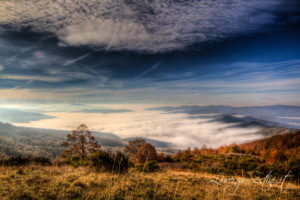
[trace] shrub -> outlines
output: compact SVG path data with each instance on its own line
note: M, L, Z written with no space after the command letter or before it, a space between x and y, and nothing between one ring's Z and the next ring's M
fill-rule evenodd
M159 170L160 169L157 161L153 161L154 160L150 161L147 161L143 164L137 164L135 167L137 171L144 172L155 172Z
M299 179L300 175L300 158L297 158L288 162L288 170L291 170L291 175L294 180L295 180Z
M42 166L51 165L52 164L49 158L43 157L36 157L31 159L31 163L35 164L44 165Z
M127 172L129 167L130 167L131 163L130 164L129 158L120 152L115 152L117 153L113 154L113 172L124 173L122 172Z
M5 160L3 160L3 165L10 166L15 166L28 165L30 163L30 159L29 158L25 158L18 156L16 157L11 157Z
M166 155L164 161L167 162L173 162L172 157L170 155Z
M113 154L111 154L107 151L98 151L97 153L93 154L89 157L89 165L94 168L101 171L109 171L113 173L123 173L128 171L128 169L130 166L129 158L120 152L117 152Z
M67 158L62 161L62 165L70 165L74 167L85 166L89 165L88 164L88 162L77 156L73 156L68 158Z
M254 175L262 177L264 177L269 173L272 171L271 166L270 166L266 164L262 164L258 166L257 167L254 172Z
M94 168L101 171L106 170L111 170L111 159L109 153L110 152L104 151L99 151L93 154L89 157L89 165Z

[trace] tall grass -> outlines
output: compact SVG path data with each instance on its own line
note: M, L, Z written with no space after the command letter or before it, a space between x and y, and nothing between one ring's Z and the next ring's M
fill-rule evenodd
M279 185L275 185L271 188L266 188L262 190L261 185L252 183L242 184L234 194L230 188L224 192L224 186L220 186L211 182L217 176L209 174L167 170L154 173L145 173L133 171L123 174L100 173L84 167L75 168L66 166L59 167L49 166L28 166L24 167L0 167L0 200L13 199L17 200L32 199L99 199L155 199L161 200L174 199L205 199L209 200L224 199L244 199L248 200L257 199L300 199L300 185L291 185L290 189L281 191Z

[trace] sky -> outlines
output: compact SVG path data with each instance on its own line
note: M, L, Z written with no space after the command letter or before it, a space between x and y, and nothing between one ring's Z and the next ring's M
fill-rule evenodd
M0 5L0 120L24 126L64 129L70 130L82 121L88 123L90 129L113 132L122 136L140 135L144 136L158 124L148 119L164 117L160 111L149 111L148 108L165 106L200 105L258 106L279 104L300 106L300 3L296 0L232 0L228 1L198 0L92 0L88 1L78 0L45 0L17 1L1 0ZM162 132L173 132L172 122L181 119L188 119L185 114L165 116L170 123ZM149 122L146 128L140 130L129 127L139 126L139 118L145 123ZM197 122L189 121L184 125L180 125L182 132L188 132L184 127ZM191 125L189 130L196 131L205 128ZM107 125L106 119L110 119L111 125Z

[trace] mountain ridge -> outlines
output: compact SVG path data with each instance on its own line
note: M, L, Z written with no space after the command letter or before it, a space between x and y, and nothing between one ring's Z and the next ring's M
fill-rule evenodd
M279 126L283 126L289 128L295 128L300 129L300 106L290 105L285 105L277 104L279 105L257 106L242 106L238 107L221 105L209 105L205 106L193 105L185 105L174 107L169 106L163 107L159 107L149 108L146 110L151 110L164 111L170 113L185 113L193 116L201 114L222 114L237 115L241 115L255 118L258 120L262 120L267 121L271 123L275 123Z

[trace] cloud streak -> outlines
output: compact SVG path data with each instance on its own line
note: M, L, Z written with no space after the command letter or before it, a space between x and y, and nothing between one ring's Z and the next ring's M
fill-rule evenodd
M161 61L157 63L153 65L153 66L139 74L137 77L138 79L138 77L142 77L151 72L159 67L162 62L163 61Z
M87 53L83 55L73 59L67 61L62 64L62 66L68 66L72 65L77 62L86 58L90 55L91 55L91 53Z

